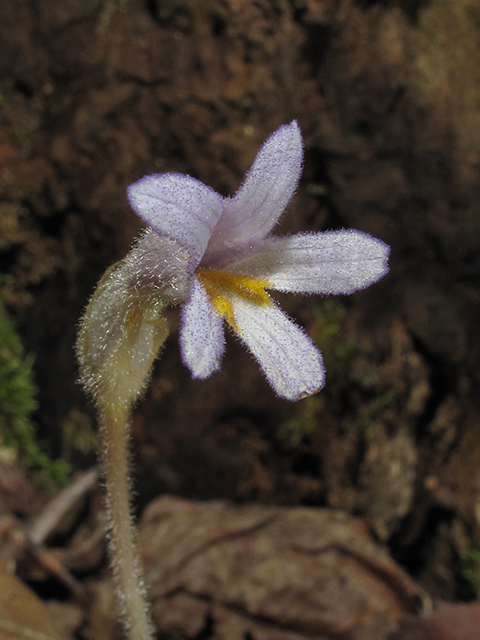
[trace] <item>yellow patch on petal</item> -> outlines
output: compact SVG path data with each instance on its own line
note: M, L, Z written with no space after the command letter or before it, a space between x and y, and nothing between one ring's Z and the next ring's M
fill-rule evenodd
M242 297L259 306L270 305L272 301L264 289L271 288L272 284L267 281L247 276L214 270L198 269L196 273L200 282L204 287L212 303L221 315L226 318L232 328L237 329L230 298L234 295Z

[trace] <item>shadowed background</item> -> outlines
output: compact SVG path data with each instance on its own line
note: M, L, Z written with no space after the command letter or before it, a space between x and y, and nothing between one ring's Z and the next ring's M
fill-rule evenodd
M189 173L225 195L234 194L263 140L281 124L297 118L305 140L305 166L298 192L280 222L277 233L356 227L391 244L391 274L367 291L333 301L282 295L282 303L324 350L327 368L327 390L295 405L276 399L249 354L231 337L221 372L204 382L193 381L181 362L178 347L178 311L170 312L172 332L149 389L133 420L139 508L163 491L194 499L228 498L238 502L335 507L365 518L393 555L433 597L470 599L476 592L461 563L479 545L480 450L479 385L480 216L479 212L480 114L480 4L475 0L381 0L126 0L6 0L0 8L0 272L13 276L4 293L9 312L17 321L27 352L34 354L39 406L35 419L49 452L85 468L95 457L65 439L65 434L93 430L95 417L77 385L73 348L78 318L104 269L125 255L141 224L126 203L125 186L147 173L174 171Z

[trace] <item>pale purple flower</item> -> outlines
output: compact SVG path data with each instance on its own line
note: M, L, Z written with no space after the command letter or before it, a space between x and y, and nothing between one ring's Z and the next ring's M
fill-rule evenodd
M182 312L180 343L183 360L195 378L206 378L219 369L225 348L224 319L243 341L255 357L269 382L279 396L292 401L314 393L324 386L325 374L321 354L304 331L290 320L270 297L266 290L311 294L349 294L369 286L387 273L388 245L359 231L349 230L299 234L292 236L273 236L271 231L294 194L301 174L303 158L303 143L298 124L294 121L281 127L269 137L260 150L243 184L234 197L224 198L207 186L188 175L169 173L146 176L128 188L129 201L136 213L159 235L175 242L184 250L189 280L189 290Z

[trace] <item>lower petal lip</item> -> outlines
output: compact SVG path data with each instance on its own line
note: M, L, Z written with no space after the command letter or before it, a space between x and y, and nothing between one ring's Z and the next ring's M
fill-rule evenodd
M321 354L303 330L295 324L273 303L267 307L260 307L250 301L236 296L232 301L233 312L238 326L238 334L252 353L273 389L279 396L289 400L296 400L317 392L325 385L325 373Z

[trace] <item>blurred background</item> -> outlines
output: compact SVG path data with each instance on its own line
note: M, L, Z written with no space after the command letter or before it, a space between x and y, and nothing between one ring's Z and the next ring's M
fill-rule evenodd
M281 296L282 306L303 325L325 354L328 386L318 395L293 404L275 398L249 353L230 335L222 370L206 382L194 381L181 362L178 345L178 310L169 311L171 334L147 392L132 420L137 512L164 492L190 500L227 499L238 505L329 507L363 519L372 535L430 599L473 600L480 585L480 415L479 411L480 231L480 3L476 0L4 0L0 6L0 429L2 510L26 522L59 488L96 462L95 414L77 383L74 343L78 320L104 269L124 256L142 225L126 200L126 186L149 172L176 171L191 174L226 196L235 192L265 138L280 125L297 118L305 140L305 165L298 192L279 223L278 234L355 227L391 244L391 273L376 285L349 298L308 298ZM53 538L56 546L68 545L101 502L93 496ZM25 566L25 577L47 598L46 583L60 600L67 601L56 581ZM105 569L102 553L77 571L79 576L98 577Z

